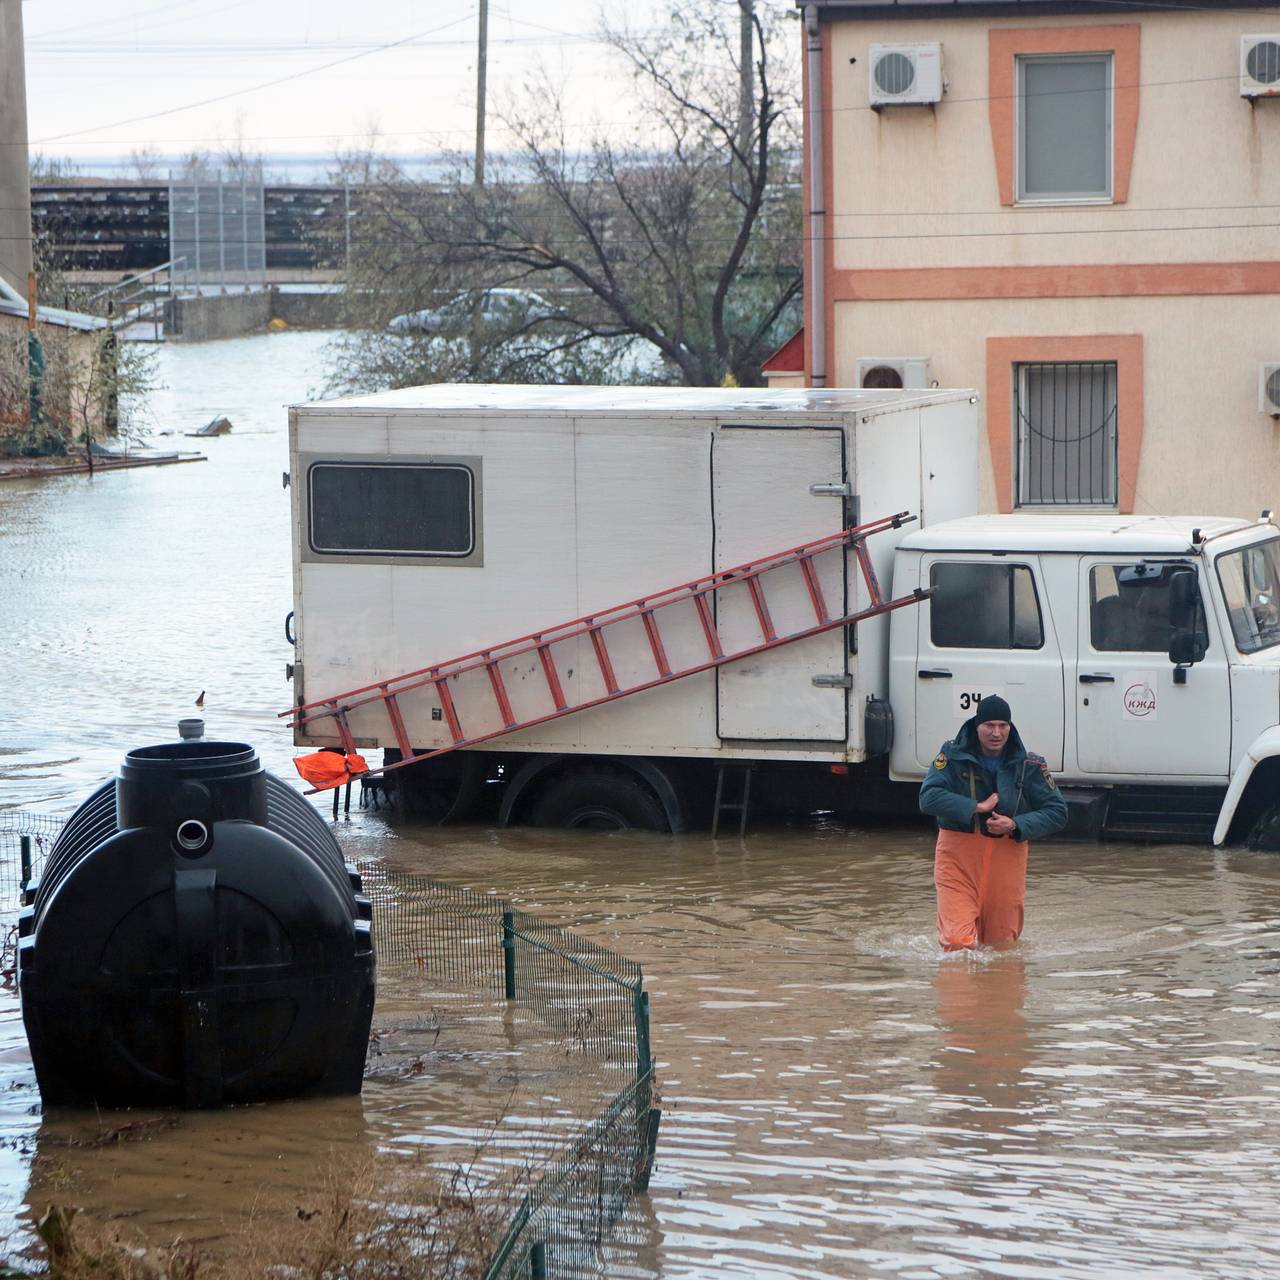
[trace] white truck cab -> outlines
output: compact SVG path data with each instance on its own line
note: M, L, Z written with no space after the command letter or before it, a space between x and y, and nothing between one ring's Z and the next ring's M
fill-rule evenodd
M1270 846L1280 835L1280 535L1266 512L1261 520L1064 513L968 517L909 532L895 551L894 591L920 586L933 592L920 607L891 616L890 693L896 729L889 774L896 780L916 780L984 694L999 693L1008 700L1022 737L1089 813L1097 834L1249 839Z

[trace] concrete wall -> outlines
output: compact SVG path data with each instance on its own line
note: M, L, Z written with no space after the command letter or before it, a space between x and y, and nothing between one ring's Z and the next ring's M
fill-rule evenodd
M1280 426L1258 410L1259 363L1280 361L1280 241L1274 225L1280 202L1280 99L1251 103L1238 95L1240 35L1280 31L1273 11L1152 10L1099 16L995 17L836 22L824 27L824 86L830 107L827 152L829 385L855 385L859 356L926 355L935 384L982 391L988 447L982 462L982 501L987 510L1014 506L1011 478L1014 433L1008 405L1014 363L1021 359L1118 359L1120 366L1120 510L1255 515L1263 507L1280 507ZM1012 187L1015 113L1008 77L1016 53L1114 51L1113 196L1108 201L1017 204ZM869 45L940 40L947 91L938 106L869 110Z
M238 336L263 328L271 318L271 295L263 290L247 293L176 298L165 305L164 325L167 337L185 340L200 340Z
M0 0L0 274L25 296L28 274L32 268L30 238L31 227L24 52L21 0Z
M339 324L345 299L340 293L318 293L286 292L278 288L271 288L271 318L283 320L289 327L309 329L333 328Z

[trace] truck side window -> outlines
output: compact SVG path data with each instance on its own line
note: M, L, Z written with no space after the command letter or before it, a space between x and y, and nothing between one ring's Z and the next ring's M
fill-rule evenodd
M1280 643L1280 539L1274 539L1218 556L1216 564L1236 647L1241 653L1251 653Z
M1043 627L1033 575L1029 566L985 563L934 563L929 580L934 593L930 604L930 633L932 645L939 648L1038 649L1043 645Z
M412 463L348 463L316 462L309 469L309 535L312 552L336 555L412 556L417 555L465 557L476 547L474 475L468 466Z
M1090 636L1093 649L1100 652L1140 652L1167 653L1170 644L1169 593L1174 569L1180 567L1171 563L1136 562L1131 564L1095 565L1090 571Z

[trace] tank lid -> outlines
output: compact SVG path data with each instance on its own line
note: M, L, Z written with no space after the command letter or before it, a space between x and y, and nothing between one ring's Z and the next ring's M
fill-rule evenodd
M137 748L128 752L122 765L121 776L154 777L160 774L207 778L230 777L257 771L261 768L256 752L252 746L244 743L194 739Z

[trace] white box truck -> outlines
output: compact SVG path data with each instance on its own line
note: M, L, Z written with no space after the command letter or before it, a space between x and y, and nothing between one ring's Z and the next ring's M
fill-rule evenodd
M1142 837L1280 842L1280 535L1270 522L1067 513L977 516L978 402L974 391L752 390L434 386L296 406L291 411L295 594L294 726L299 746L383 749L401 798L438 820L487 804L500 822L680 830L748 801L846 809L911 806L915 783L984 693L1003 692L1030 748L1046 756L1085 831ZM838 622L892 598L914 602L845 626ZM840 531L880 521L873 536L842 542ZM758 566L802 544L811 552ZM749 655L717 663L716 648Z

